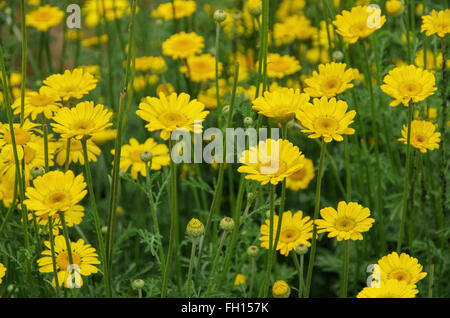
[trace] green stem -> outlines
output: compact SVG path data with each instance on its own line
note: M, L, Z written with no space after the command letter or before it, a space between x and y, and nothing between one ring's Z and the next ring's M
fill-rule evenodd
M223 231L221 238L219 242L219 245L214 258L211 269L209 277L208 285L206 293L206 294L207 299L210 295L211 288L212 288L216 272L217 263L223 246L225 241L226 235L229 231Z
M66 245L69 261L69 266L71 265L75 265L73 261L73 257L70 239L69 237L67 225L66 224L64 212L59 212L59 216L63 227L63 235L65 239ZM76 289L74 288L72 288L72 295L75 299L76 297ZM60 283L64 284L67 282L62 282Z
M434 264L430 264L429 271L429 277L428 294L428 298L432 298L433 296L434 278Z
M341 298L347 298L348 281L349 261L349 240L344 240L343 251L343 263L341 277Z
M186 297L189 298L190 298L190 290L192 275L192 271L194 264L195 254L197 242L197 238L192 238L192 244L190 260L189 265L187 282L186 291Z
M220 33L221 29L220 22L216 22L216 31L215 52L215 80L216 90L217 108L217 112L218 124L221 129L222 126L222 107L220 99L219 84L219 63L220 57L219 53L220 45Z
M22 61L21 70L22 74L21 83L21 102L20 123L23 124L24 122L24 102L26 85L27 63L27 46L26 25L25 2L25 0L21 0L21 22L22 44Z
M56 287L55 288L56 296L58 299L59 295L59 283L58 279L55 254L54 245L53 226L53 220L51 216L49 216L48 219L48 230L50 239L51 255L52 259L53 275L54 273Z
M350 164L349 153L348 140L348 136L344 136L344 151L345 163L346 183L346 201L349 202L351 201L351 194L352 190L351 179Z
M297 269L299 282L298 293L298 298L302 298L302 293L303 293L302 289L304 284L303 279L303 273L304 257L302 254L300 257L300 264L297 257L297 254L294 252L289 253L291 254L292 258Z
M251 269L250 280L250 284L249 297L252 297L253 295L254 280L256 269L256 257L252 257L251 260Z
M42 124L44 135L44 155L45 169L45 173L49 172L49 163L48 144L48 125L47 125L45 116L42 113Z

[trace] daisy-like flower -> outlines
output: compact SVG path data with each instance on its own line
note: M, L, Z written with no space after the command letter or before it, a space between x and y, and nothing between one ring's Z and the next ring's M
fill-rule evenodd
M439 149L439 146L441 133L436 131L436 125L431 122L422 120L414 120L411 122L411 126L410 145L418 149L423 153L425 153L429 150ZM397 140L406 144L407 144L408 125L403 125L402 133L402 137Z
M14 136L19 159L22 160L23 156L24 147L31 141L33 136L40 131L36 127L40 126L26 119L22 125L18 124L13 124ZM6 152L13 154L12 137L9 124L4 124L0 123L0 153L4 154Z
M147 163L141 159L141 154L144 152L150 152L152 156L151 161L151 170L160 170L162 166L169 165L170 161L169 150L165 144L158 144L153 138L149 138L141 145L135 138L131 138L128 144L122 146L120 164L120 168L126 172L131 166L131 174L133 179L137 179L139 173L145 177L146 175L146 169ZM110 151L114 156L114 148Z
M288 298L290 295L290 288L288 284L285 281L281 280L276 280L272 287L272 293L275 298Z
M434 94L437 89L435 86L435 78L432 72L418 68L413 65L407 65L394 68L383 79L384 84L380 86L381 90L394 99L390 104L390 106L396 106L401 103L407 107L410 102L416 103L421 101Z
M93 36L86 38L85 38L81 41L81 45L84 47L92 47L96 46L100 44L107 43L109 39L108 35L106 34L102 34L104 35L97 36Z
M295 112L300 109L303 104L308 102L310 98L308 94L302 94L299 89L296 89L280 87L272 91L265 91L263 97L259 97L252 102L252 109L257 110L259 114L285 122L291 119L295 116Z
M37 9L30 12L26 15L26 25L31 26L35 28L40 31L45 32L50 28L59 24L60 24L64 16L64 12L56 6L45 5L37 8Z
M312 77L305 79L305 83L309 86L304 90L312 97L325 97L330 98L342 93L346 90L355 86L351 82L353 79L354 72L351 68L346 70L346 63L338 63L332 62L330 63L318 65L319 72L315 71L313 72Z
M369 218L370 210L355 202L351 202L347 203L343 201L338 203L337 211L332 207L327 207L320 210L321 219L314 220L317 226L318 233L328 232L328 238L336 237L338 241L347 240L363 240L362 232L367 232L375 221L373 218Z
M84 156L81 141L76 139L70 139L70 144L69 163L79 163L84 166ZM57 144L55 161L59 165L64 167L67 155L67 139L61 139ZM86 144L88 153L88 158L89 162L97 162L97 157L101 154L101 149L90 139L88 139Z
M76 68L72 70L74 71L67 70L62 74L54 74L45 79L43 83L49 87L49 91L52 96L56 96L60 97L63 101L67 101L71 99L79 99L90 92L91 90L95 89L98 80L94 78L94 76L80 68Z
M381 9L376 7L364 6L356 6L351 9L351 11L343 10L340 15L336 15L336 20L332 22L337 28L336 32L342 36L347 43L355 43L361 38L366 38L374 32L382 27L386 21L385 16L381 16Z
M418 292L415 285L408 284L402 281L392 279L381 283L380 288L372 287L366 287L358 293L357 298L415 298L415 296Z
M181 73L182 72L194 82L201 82L216 78L215 77L215 58L210 54L204 54L197 56L191 56L186 59L187 65L183 65L180 69ZM219 72L218 76L220 76L222 71L222 63L219 63Z
M35 216L52 216L60 213L64 213L74 210L79 210L79 205L77 205L84 197L87 193L83 175L81 174L75 177L72 171L63 172L55 170L38 177L33 180L33 186L27 188L25 193L27 198L24 202L28 209L35 212ZM73 222L69 217L69 213L68 212L65 219L69 222Z
M431 11L430 15L422 16L422 21L421 32L425 32L427 37L435 34L442 38L449 34L450 34L450 9L446 9L437 12L434 10Z
M0 264L0 285L2 282L3 277L6 275L6 270L7 270L5 266L1 263Z
M56 122L51 124L55 132L60 133L63 138L74 138L79 140L83 138L88 138L104 130L112 125L110 120L112 116L112 112L100 104L95 106L93 102L86 101L79 103L73 108L69 108L65 107L60 109L52 119Z
M267 57L267 76L272 78L276 78L280 79L284 77L295 73L302 69L298 61L294 57L287 55L282 55L275 53L270 53Z
M0 201L2 201L4 206L8 208L11 204L13 202L14 196L15 174L9 173L5 173L0 175Z
M304 157L299 148L287 140L280 139L276 140L268 139L265 141L260 141L256 147L251 147L249 150L245 150L239 160L243 165L238 168L238 172L246 174L245 178L258 181L263 185L269 182L275 185L294 173L303 168L304 164L302 160Z
M189 33L181 32L173 35L167 39L162 43L162 51L164 55L171 56L174 60L179 58L184 59L197 54L201 53L204 46L204 38L194 32Z
M194 121L203 121L206 116L208 115L209 111L204 111L204 105L196 100L190 100L190 95L183 93L178 94L172 93L169 97L160 92L159 98L151 97L147 97L139 105L139 109L135 113L144 120L149 122L145 127L150 131L161 130L160 137L165 140L168 140L173 130L180 128L185 128L194 133L194 125L196 129L201 129L201 124L198 123L194 124Z
M325 142L338 141L342 141L343 139L342 135L349 135L354 134L354 129L347 127L353 122L356 112L353 110L347 112L348 104L343 101L336 101L335 97L328 100L325 96L320 99L313 99L313 104L309 103L305 103L300 110L296 112L296 117L304 128L301 132L309 133L308 138L323 138Z
M309 240L312 238L313 222L308 216L303 217L303 211L298 211L293 215L291 211L287 211L283 213L280 234L276 250L280 250L280 254L288 256L290 251L295 250L298 245L302 244L307 246L311 246ZM261 246L269 250L270 232L270 220L266 219L265 224L261 224L260 232L262 236L258 239L261 241ZM273 245L275 242L275 238L279 220L279 215L274 215L273 234L272 232Z
M70 242L72 258L74 264L70 268L69 253L64 236L60 235L55 237L54 244L55 260L59 286L64 285L65 288L72 288L74 284L81 287L83 284L82 276L89 276L98 272L98 268L94 265L100 264L96 250L90 244L86 244L83 239L80 239L76 242ZM43 257L42 257L36 261L39 267L39 272L44 273L53 273L53 264L51 250L51 246L49 241L45 241L44 243L47 249L42 252ZM55 278L53 278L53 285L56 286L55 282ZM72 281L72 277L74 277L74 281Z
M130 14L131 8L128 0L87 0L83 6L83 10L86 15L85 22L86 26L90 28L94 27L100 23L103 23L103 16L105 16L106 20L110 21L118 19L125 15Z
M425 53L423 49L417 51L415 56L414 63L416 65L420 68L424 68L428 70L433 70L437 68L441 69L442 65L443 57L442 53L436 53L430 50L426 50L426 53ZM450 60L446 60L446 67L450 69ZM424 54L425 54L426 54L426 67L424 67Z
M313 161L308 158L304 158L304 167L294 173L287 178L286 183L286 187L294 191L303 190L307 188L309 184L315 177Z
M135 61L135 66L136 70L144 71L154 71L155 73L159 73L163 72L166 67L166 64L163 58L159 56L144 56L140 57L137 57Z
M395 252L392 253L381 258L378 262L378 264L380 271L381 285L384 281L391 280L395 280L404 282L408 284L416 284L420 280L427 276L427 272L422 272L423 266L419 263L417 259L403 252L400 256Z
M47 86L42 86L38 92L30 92L25 95L24 102L24 116L26 117L30 116L32 120L35 120L38 115L43 115L49 119L53 117L54 113L60 109L61 105L59 101L60 100L58 96L53 95L53 93ZM14 114L20 114L21 110L21 98L17 98L11 106L14 110Z
M196 10L196 2L189 0L175 0L175 1L163 3L158 6L152 13L152 17L157 18L163 19L167 21L173 19L175 10L175 18L178 19L191 16ZM173 8L172 2L174 4Z

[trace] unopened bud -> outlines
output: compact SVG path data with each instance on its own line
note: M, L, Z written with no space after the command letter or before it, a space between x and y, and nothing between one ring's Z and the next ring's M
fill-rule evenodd
M284 281L283 280L279 280L275 282L272 288L272 293L275 298L288 298L290 294L290 288L288 284Z
M152 156L151 152L147 151L145 151L140 154L140 156L141 160L145 162L149 162L152 158Z
M304 244L300 244L296 246L295 252L299 255L305 255L308 251L308 247Z
M222 110L222 114L224 115L228 115L228 114L230 110L230 106L228 105L224 105L226 106L223 106Z
M338 51L334 51L332 55L334 61L340 62L341 61L344 59L344 55L342 51L336 50Z
M247 128L252 126L253 124L253 119L250 117L245 117L243 121L245 126L246 128L247 126Z
M103 227L102 225L101 232L104 234L108 233L107 232L108 227L105 225Z
M142 279L137 279L132 282L132 288L136 290L137 289L142 289L144 287L145 283Z
M187 234L194 238L196 238L204 234L205 230L203 223L199 220L195 218L192 218L189 222L186 228Z
M229 217L224 217L220 222L220 228L225 231L232 231L234 228L235 223L233 219Z
M227 16L226 12L222 9L219 9L215 11L213 16L215 21L219 23L224 21L225 20Z
M253 245L252 245L247 248L247 255L251 256L252 257L256 257L259 253L259 248L257 246Z
M42 176L44 174L44 170L42 166L33 166L30 170L30 172L33 178L35 178L39 176Z

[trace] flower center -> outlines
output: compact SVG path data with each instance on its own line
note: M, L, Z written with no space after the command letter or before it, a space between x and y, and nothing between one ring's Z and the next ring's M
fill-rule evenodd
M52 103L53 99L49 97L44 95L35 95L30 98L30 104L36 107L43 107L48 105Z
M287 62L280 58L280 59L273 60L270 64L269 62L268 65L272 71L279 72L284 72L289 68L289 64Z
M75 130L79 130L86 131L92 128L93 126L92 122L85 120L81 120L76 122L73 124L73 129Z
M280 235L280 242L287 243L296 241L300 235L300 231L297 228L293 227L287 227L283 229L282 228Z
M71 199L68 193L63 191L56 191L51 194L47 197L46 202L51 208L59 210L59 209L64 207L67 206Z
M367 31L368 27L367 26L367 22L365 21L363 22L359 22L352 25L351 24L350 31L350 32L357 36L359 36L363 34Z
M64 251L60 253L59 254L56 258L56 263L57 265L61 270L66 271L70 264L69 258L68 251ZM73 263L79 265L80 263L80 258L76 253L72 251L72 257Z
M327 93L330 92L336 91L339 88L340 84L340 80L339 80L336 78L330 78L325 81L322 86L322 90Z
M45 22L49 20L53 17L52 13L48 11L41 11L34 15L34 19L38 21L42 21Z
M36 155L36 151L33 148L26 146L23 147L24 153L24 160L26 164L30 164L28 163L32 162Z
M427 140L426 139L424 136L420 135L415 135L415 140L419 143L423 143Z
M306 170L303 168L294 173L290 176L290 179L292 179L296 181L299 181L304 179L306 175Z
M176 41L175 42L173 46L176 50L181 51L186 51L192 49L193 45L191 44L193 44L191 40L187 38L181 38Z
M316 130L322 133L329 134L333 133L338 127L338 123L335 119L327 117L322 117L324 118L319 118L315 121L314 125Z
M131 160L136 163L142 162L141 157L141 155L143 151L141 150L135 150L131 152L130 157Z
M354 220L344 217L336 220L336 224L335 225L336 229L340 231L345 231L347 232L354 228L355 224Z
M421 87L418 83L414 82L405 82L400 85L399 89L402 95L410 96L414 96L418 95L421 91Z
M190 63L191 71L197 73L207 73L211 71L211 67L210 64L204 61L195 61L194 63Z
M27 131L22 128L14 128L15 141L17 145L23 145L30 141L31 140L31 136L30 135ZM6 143L12 144L12 141L10 132L9 131L5 133L4 138L4 139Z
M82 149L82 146L81 141L73 139L71 139L70 150L70 152L79 151L83 150ZM65 144L67 144L66 142Z
M411 274L408 272L402 269L398 269L396 270L395 270L389 274L389 279L395 279L399 281L404 281L407 283L409 283L411 279Z
M183 126L187 121L186 117L182 114L174 112L166 112L159 117L159 120L166 126Z

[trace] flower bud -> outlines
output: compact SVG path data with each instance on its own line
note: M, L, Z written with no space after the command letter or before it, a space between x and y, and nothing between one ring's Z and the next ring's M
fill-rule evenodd
M304 244L300 244L296 246L295 252L299 255L305 255L308 251L308 247Z
M192 218L189 222L186 228L187 234L194 238L196 238L204 234L205 230L203 223L199 220L195 218Z
M247 128L252 126L253 124L253 119L250 117L245 117L243 121L245 126L246 128L247 126Z
M284 281L283 280L279 280L275 282L272 288L272 293L275 298L288 298L290 295L290 288L288 284Z
M142 279L137 279L132 282L132 288L136 290L137 289L142 289L144 287L145 283Z
M145 151L140 154L140 156L141 160L145 162L149 162L152 158L152 156L151 152L147 151Z
M333 52L332 56L334 61L339 62L343 60L344 59L344 55L342 51L337 50Z
M256 193L254 192L248 192L247 195L247 201L253 201L256 197Z
M256 257L259 253L259 248L257 246L253 245L252 245L247 248L247 255L251 256L252 257Z
M225 20L227 16L226 12L222 9L219 9L215 11L213 16L215 21L219 23L224 21Z
M44 170L42 166L33 166L30 170L31 175L34 179L35 178L39 176L42 176L44 174Z
M226 114L227 116L230 110L230 105L226 105L224 106L223 106L222 110L222 114L226 116Z
M225 231L232 231L234 227L235 223L233 219L229 217L224 217L220 222L220 228Z
M101 232L104 234L108 233L107 232L108 227L105 225L103 227L102 225Z
M254 16L257 17L261 14L262 10L262 1L253 1L255 2L251 4L253 5L249 5L248 10L249 13Z

